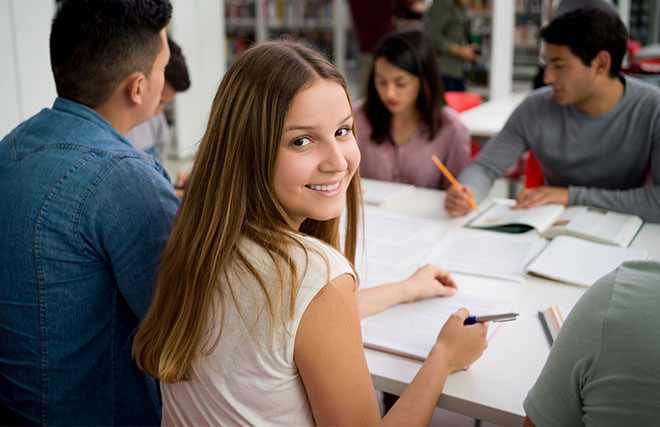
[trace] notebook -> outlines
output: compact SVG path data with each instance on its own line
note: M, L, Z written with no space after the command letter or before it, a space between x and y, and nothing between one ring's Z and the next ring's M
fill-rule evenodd
M405 303L394 306L372 316L362 319L363 346L418 360L425 360L436 341L438 333L449 317L461 307L465 307L469 310L471 315L480 315L509 312L512 304L490 298L482 297L459 291L454 296L429 298L409 303ZM501 324L491 322L488 333L489 340Z
M467 227L509 232L523 232L534 228L545 237L550 238L560 235L569 235L601 243L626 247L630 244L644 223L640 217L586 206L575 206L565 207L559 204L549 204L530 209L509 209L516 202L512 200L495 202L468 223Z

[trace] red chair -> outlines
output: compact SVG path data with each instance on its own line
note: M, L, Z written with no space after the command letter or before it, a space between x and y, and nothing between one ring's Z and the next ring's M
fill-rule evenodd
M534 153L529 149L525 173L525 188L532 188L545 185L544 179L543 172L540 165L538 161L533 154Z
M475 93L468 92L454 91L446 91L445 94L445 100L448 106L449 106L458 112L462 112L479 105L482 103L482 99L480 95Z
M445 100L447 105L459 113L480 105L482 102L482 97L478 94L469 92L453 91L447 91L445 94ZM477 155L480 149L480 142L472 141L470 145L471 155L471 159Z

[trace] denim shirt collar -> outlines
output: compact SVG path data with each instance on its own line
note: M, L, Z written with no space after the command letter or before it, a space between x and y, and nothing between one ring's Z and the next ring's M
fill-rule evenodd
M46 108L33 117L24 122L15 129L10 137L10 143L14 159L16 160L47 147L78 147L78 149L102 152L111 152L115 155L129 154L133 155L138 154L131 144L102 116L87 106L71 100L58 97L55 101L51 109Z
M126 145L131 146L130 142L116 130L116 128L102 116L92 109L78 102L64 98L57 97L51 109L72 114L86 120L98 125L104 130L109 132Z

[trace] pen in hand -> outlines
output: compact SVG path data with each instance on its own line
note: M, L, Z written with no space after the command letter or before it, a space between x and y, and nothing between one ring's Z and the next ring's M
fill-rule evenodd
M502 314L489 315L479 316L471 316L464 320L464 325L471 325L477 323L490 322L488 321L498 322L502 322L515 320L520 313L504 313Z
M438 158L437 156L433 155L432 159L436 165L445 176L457 190L462 191L463 187L454 177L451 173ZM472 198L466 195L466 200L474 210L478 210L478 207Z

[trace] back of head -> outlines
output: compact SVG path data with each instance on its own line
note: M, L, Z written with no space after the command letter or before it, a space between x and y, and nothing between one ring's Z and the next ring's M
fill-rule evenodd
M51 63L58 95L94 108L107 101L122 81L133 72L140 72L149 77L155 58L163 47L159 34L169 21L173 10L169 0L64 0L53 21L50 38L50 49Z
M170 58L165 70L165 79L172 87L175 91L179 92L186 91L190 86L190 80L185 58L179 45L170 38L168 36L168 42L170 53Z
M569 46L573 54L580 58L585 65L590 65L592 61L600 51L607 51L611 58L611 67L609 73L610 77L615 77L619 74L626 47L628 32L623 23L614 11L592 6L588 6L560 15L541 30L541 37L548 43Z
M379 58L383 58L393 65L420 78L420 91L417 101L417 105L424 121L431 131L431 138L435 135L442 121L441 109L445 105L444 96L444 90L435 52L431 39L426 32L416 29L403 29L386 36L382 39L372 53L374 62ZM377 140L382 139L389 129L390 115L385 104L381 101L375 86L375 68L374 66L369 79L366 96L367 114L372 125L373 132L372 139Z

